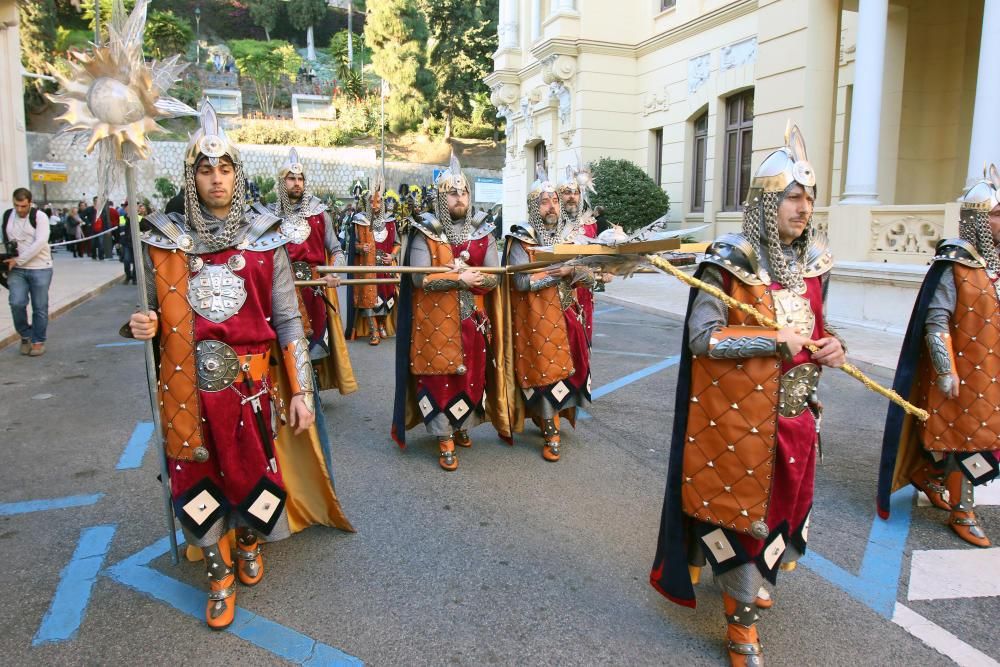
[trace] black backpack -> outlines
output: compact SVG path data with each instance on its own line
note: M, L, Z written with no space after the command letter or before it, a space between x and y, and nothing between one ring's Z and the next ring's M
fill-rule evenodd
M2 225L0 228L0 237L2 237L2 242L6 252L12 255L16 255L16 247L9 241L7 231L7 226L14 209L8 209L3 213ZM28 219L33 229L37 228L37 216L39 212L38 208L32 207L29 212Z

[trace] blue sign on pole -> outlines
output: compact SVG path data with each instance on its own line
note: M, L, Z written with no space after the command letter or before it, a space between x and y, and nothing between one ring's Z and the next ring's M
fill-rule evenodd
M432 182L436 183L439 177L444 173L445 169L439 168L435 168L433 171Z

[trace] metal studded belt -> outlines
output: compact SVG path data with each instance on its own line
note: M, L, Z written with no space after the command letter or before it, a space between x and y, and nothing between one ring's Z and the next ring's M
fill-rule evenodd
M248 376L255 381L262 379L268 372L269 352L239 355L228 345L221 341L211 340L197 341L195 348L196 369L198 388L205 391L215 392L223 390Z
M783 417L797 417L806 409L808 401L817 389L820 373L818 365L811 363L805 363L792 368L780 377L780 390L778 408L778 414Z

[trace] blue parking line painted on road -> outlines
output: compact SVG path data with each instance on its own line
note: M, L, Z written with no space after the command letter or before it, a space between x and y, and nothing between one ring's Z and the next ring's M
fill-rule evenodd
M814 551L809 552L801 559L802 564L886 618L892 619L896 603L905 545L909 533L915 492L911 486L896 492L891 498L890 520L886 521L875 516L858 576L852 574Z
M121 341L123 342L106 343L100 344L96 344L95 347L100 348L129 347L130 346L141 346L145 344L143 341Z
M90 527L83 530L75 550L69 562L60 574L60 579L51 603L32 642L33 646L64 641L72 638L78 631L87 608L95 581L107 553L116 530L116 526L112 524Z
M72 496L58 498L5 503L0 504L0 516L9 516L40 511L87 506L95 504L103 497L103 493Z
M364 662L346 653L269 619L237 607L234 623L225 631L231 633L290 662L303 665L313 666L360 667ZM106 575L122 584L167 604L188 615L203 621L204 617L205 592L168 576L148 565L152 560L168 552L170 541L166 537L105 570ZM177 536L178 544L183 543L183 534L179 530Z
M630 384L675 365L680 362L680 355L675 355L662 360L657 363L634 372L600 387L592 391L591 398L595 401L599 398ZM577 419L582 420L586 420L591 418L590 413L582 409L577 409ZM607 350L608 353L618 353L615 351Z
M153 433L153 423L142 421L138 422L116 466L117 470L133 469L141 467L142 461Z
M680 355L674 355L648 367L639 370L602 386L596 389L592 392L592 399L595 400L621 388L679 363L680 359Z

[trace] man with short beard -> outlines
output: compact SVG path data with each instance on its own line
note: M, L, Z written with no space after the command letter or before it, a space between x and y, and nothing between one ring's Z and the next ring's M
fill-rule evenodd
M505 378L499 370L503 367L502 315L496 294L497 276L476 269L498 266L498 255L491 224L478 221L471 214L469 184L453 154L449 168L437 179L437 189L426 192L434 205L435 215L425 213L412 218L402 266L445 268L445 272L406 274L400 288L396 350L396 387L392 434L400 447L405 447L405 432L423 421L428 432L437 438L440 468L455 471L459 463L454 446L472 447L469 429L489 419L501 436L509 440Z
M341 279L335 274L319 274L316 266L344 264L344 254L334 232L333 220L324 202L307 192L307 174L296 149L292 148L277 174L278 200L269 209L283 220L283 228L289 231L290 239L286 246L296 280L323 280L326 286L305 286L298 289L307 322L303 322L309 342L309 356L313 363L316 391L314 395L317 432L328 468L332 470L332 446L323 413L320 391L336 389L343 395L356 392L357 386L342 327L337 289Z
M264 574L260 542L280 540L312 523L353 530L340 508L313 431L313 377L285 243L293 230L263 208L245 209L246 180L238 149L227 139L210 104L202 104L201 125L191 137L185 157L184 214L149 214L150 231L143 234L145 275L150 311L131 316L127 331L138 340L159 339L159 402L174 511L189 545L202 548L209 590L205 619L211 629L227 628L235 618L235 579L250 587L260 582ZM279 346L283 369L269 360ZM235 564L228 533L235 528Z
M983 178L966 191L960 199L959 239L941 240L917 298L900 355L893 389L930 413L929 420L921 423L892 404L889 409L883 441L877 500L879 515L888 519L891 493L909 484L924 492L935 507L949 512L948 526L963 540L979 548L992 545L974 512L974 487L997 478L1000 444L1000 303L997 288L1000 272L997 244L1000 240L1000 172L992 164Z
M578 289L591 289L596 283L595 273L588 268L558 265L535 273L518 272L508 281L510 320L508 331L514 352L508 374L516 386L513 392L517 418L512 426L515 432L523 430L524 417L530 417L541 429L543 438L542 457L552 463L560 459L560 415L575 425L576 409L590 404L590 348L585 325L585 313L578 300ZM512 226L507 238L504 261L507 266L533 262L539 248L550 248L559 243L571 243L578 230L561 221L560 199L555 187L548 180L543 167L538 165L537 178L528 195L528 223Z
M785 326L778 331L758 325L756 320L697 287L691 290L682 345L667 482L657 550L650 578L652 586L674 603L695 607L694 587L707 558L721 592L727 625L728 657L733 667L764 665L757 629L758 609L773 606L764 582L775 584L778 570L792 570L806 549L812 505L821 406L816 396L821 366L836 367L845 363L844 346L825 323L825 300L833 261L824 236L811 225L817 181L798 128L789 126L784 147L766 156L751 182L744 208L742 234L725 234L709 246L695 276Z

